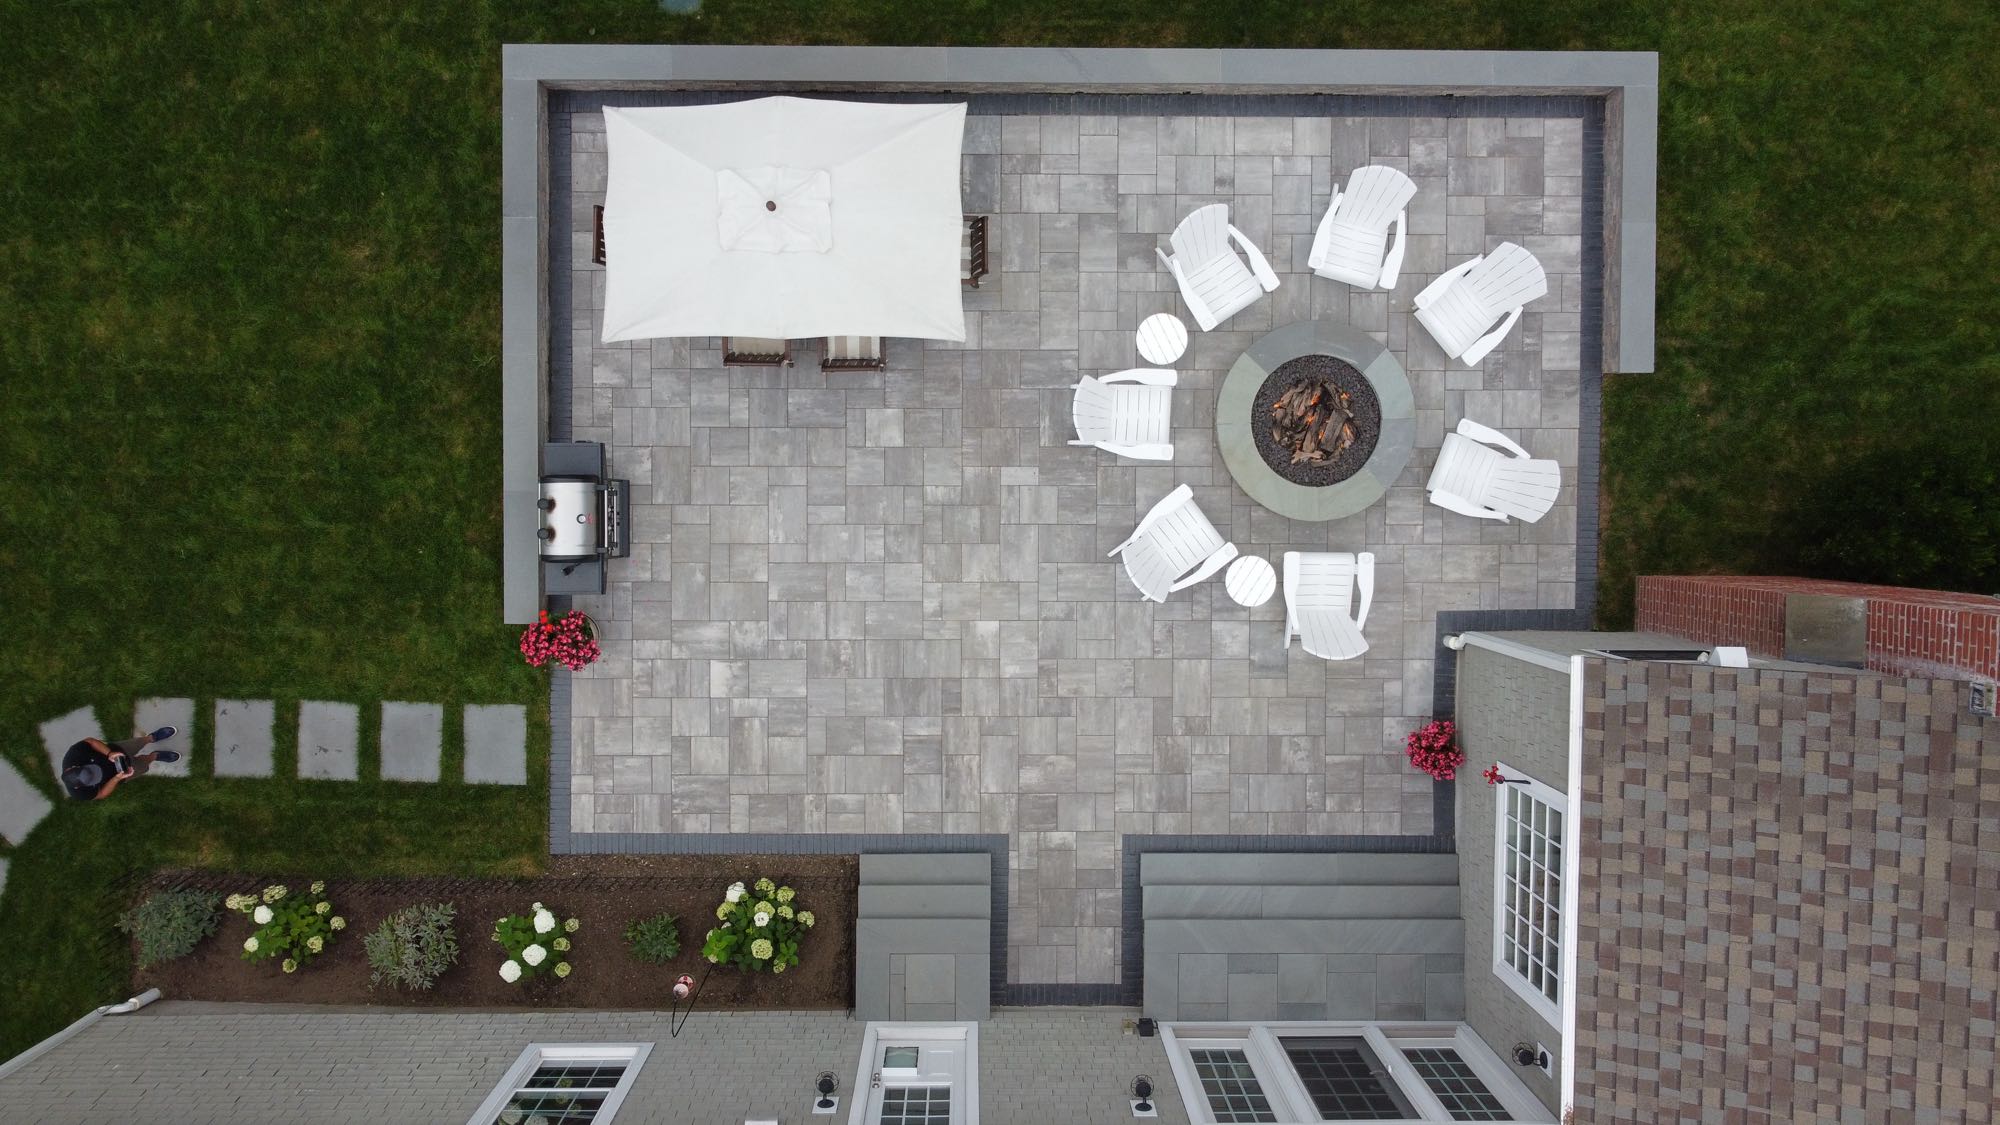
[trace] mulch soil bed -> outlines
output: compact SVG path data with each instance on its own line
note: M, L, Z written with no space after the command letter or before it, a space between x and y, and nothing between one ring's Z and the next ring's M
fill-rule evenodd
M134 972L134 990L157 986L170 999L441 1007L665 1009L671 1004L670 987L682 972L701 980L700 1009L847 1009L853 1003L854 917L858 892L858 860L843 855L555 856L546 875L529 879L422 878L357 880L327 879L326 896L349 924L330 949L288 976L275 960L243 961L241 943L255 928L247 917L225 910L218 931L186 957ZM779 975L708 965L699 953L727 886L736 880L750 882L763 875L797 890L795 906L813 911L817 922L800 949L800 964ZM371 987L363 940L387 915L425 901L455 904L459 959L428 991L410 991L387 984ZM577 917L582 927L572 936L571 975L562 981L547 973L510 985L497 974L506 954L490 937L497 918L526 913L537 900L561 918ZM148 880L139 897L175 885L226 893L256 892L275 881L302 894L315 875L245 875L163 870ZM681 952L665 965L642 962L631 955L623 938L627 922L665 910L680 922Z

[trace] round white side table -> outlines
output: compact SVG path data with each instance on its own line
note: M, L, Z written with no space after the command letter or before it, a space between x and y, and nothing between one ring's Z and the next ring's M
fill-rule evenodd
M1270 600L1276 590L1276 578L1274 569L1268 561L1258 556L1242 556L1232 563L1226 574L1225 587L1230 597L1240 605L1247 607L1259 606Z
M1142 358L1155 365L1170 365L1185 353L1189 338L1186 327L1176 315L1169 313L1151 315L1143 321L1137 332L1137 349Z

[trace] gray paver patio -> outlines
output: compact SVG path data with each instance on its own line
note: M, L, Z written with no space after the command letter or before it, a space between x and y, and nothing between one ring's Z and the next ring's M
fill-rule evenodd
M53 776L60 778L63 758L71 745L86 738L103 738L103 733L92 708L84 707L40 724L40 735L51 762Z
M526 710L518 705L466 705L464 712L464 779L469 783L526 785Z
M380 770L382 779L423 782L436 782L440 777L443 708L437 704L398 702L384 702L382 706L380 737Z
M216 700L214 735L215 753L214 772L217 777L270 777L273 771L273 731L275 708L272 700L224 700Z
M721 368L719 341L680 338L605 345L599 338L604 272L590 262L591 205L604 202L602 115L572 116L572 435L608 443L613 474L633 480L632 557L612 564L607 594L575 601L597 620L605 657L573 679L571 830L578 832L977 832L1010 834L1010 981L1067 983L1117 980L1121 836L1128 833L1422 833L1432 830L1431 783L1402 761L1401 738L1429 717L1435 621L1441 609L1570 608L1574 599L1581 314L1582 123L1574 118L969 117L962 189L967 211L990 214L993 273L968 295L965 344L888 341L888 372L822 374L810 340L791 369ZM1384 342L1408 370L1417 405L1416 453L1380 503L1332 524L1295 523L1258 506L1231 481L1215 450L1214 401L1221 377L1251 340L1275 326L1308 317L1346 321ZM1132 333L1153 312L1188 313L1153 254L1182 215L1215 200L1268 256L1284 284L1214 332L1195 333L1174 398L1175 462L1157 466L1066 446L1075 377L1139 365ZM1282 645L1282 598L1245 611L1214 580L1150 605L1106 556L1151 504L1181 482L1242 551L1276 561L1283 550L1373 550L1378 562L1364 658L1329 664ZM1411 315L1411 297L1441 271L1509 239L1540 256L1552 288L1480 370L1450 364ZM1476 522L1427 505L1422 487L1448 427L1467 416L1501 429L1567 473L1559 505L1536 525ZM1363 292L1308 275L1313 226L1350 169L1373 160L1403 169L1418 182L1401 282L1393 293Z
M344 702L303 701L300 707L297 773L300 778L354 780L358 777L358 705Z
M194 741L195 701L190 698L151 698L138 701L134 710L134 729L146 733L168 725L178 728L175 737L153 745L151 749L178 752L181 756L177 762L155 762L149 769L149 776L188 777L191 766L191 751Z
M24 777L9 763L0 760L0 837L18 848L40 821L52 811L53 805L47 796Z

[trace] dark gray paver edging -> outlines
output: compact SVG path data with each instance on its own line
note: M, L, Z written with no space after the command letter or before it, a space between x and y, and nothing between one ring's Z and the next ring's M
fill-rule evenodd
M1652 52L1366 51L893 47L792 47L512 44L502 46L503 264L503 618L519 625L532 620L541 600L535 505L547 394L549 296L543 207L549 173L546 163L547 97L550 90L686 86L768 91L858 88L947 91L1301 92L1443 94L1587 94L1603 98L1614 114L1603 134L1612 156L1612 195L1595 232L1616 251L1602 266L1612 285L1600 298L1610 317L1602 331L1618 371L1653 370L1658 94L1658 57Z

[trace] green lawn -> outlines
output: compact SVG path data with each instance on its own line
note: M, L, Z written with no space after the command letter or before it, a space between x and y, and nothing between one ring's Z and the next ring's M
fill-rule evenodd
M391 699L541 704L545 680L519 666L498 616L498 43L529 41L1659 49L1663 74L1659 374L1612 380L1607 390L1604 621L1628 618L1631 576L1651 571L1800 569L2000 589L1993 542L2000 339L1996 335L2000 19L1982 2L1814 0L1680 2L1233 3L1142 0L936 4L923 0L712 0L698 16L663 15L652 3L254 4L44 5L0 2L0 154L0 590L13 635L0 658L0 752L46 779L35 724L87 702L115 726L141 695L276 696L284 729L301 697L363 701ZM2 1056L122 991L126 958L108 923L135 874L165 862L325 873L530 870L542 857L545 793L206 781L141 783L101 807L65 807L16 853L1 922Z

